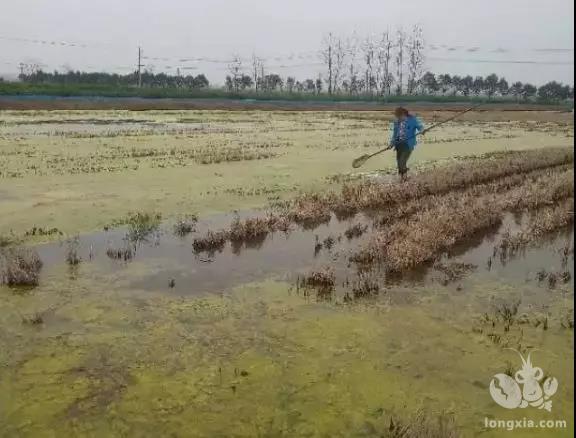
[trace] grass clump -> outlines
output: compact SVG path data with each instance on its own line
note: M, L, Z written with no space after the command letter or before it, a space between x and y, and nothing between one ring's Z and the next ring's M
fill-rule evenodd
M106 255L110 258L114 260L119 260L128 261L133 259L135 255L134 249L128 246L118 248L107 248Z
M357 299L369 297L373 297L378 295L380 291L380 287L378 283L374 280L362 274L352 287L352 293L354 298Z
M331 218L331 212L329 199L322 195L313 193L315 194L304 194L296 199L287 214L287 217L292 221L303 226L305 228L314 228L319 225L329 222Z
M226 232L222 231L208 231L205 236L195 238L193 242L193 249L195 253L206 252L221 251L224 247L226 243L228 237Z
M8 247L9 246L14 245L17 241L16 237L12 234L0 234L0 248Z
M39 275L43 264L36 251L28 248L21 247L5 248L0 254L0 283L13 287L23 286L24 287L33 287L38 285L39 281Z
M519 299L507 302L503 302L494 304L494 312L496 319L501 321L504 325L504 331L507 332L509 331L511 326L517 321L521 301Z
M567 309L563 314L560 319L560 324L562 328L567 329L573 330L574 326L574 313L573 309Z
M344 233L344 234L348 240L352 240L352 239L361 237L367 230L368 229L367 225L358 224L354 224L349 227Z
M494 254L499 255L501 260L505 261L518 255L521 251L534 244L545 235L557 230L573 224L574 218L574 201L572 192L567 194L571 196L558 204L556 198L553 205L548 205L535 211L530 221L529 225L515 234L508 232L504 234L499 244L494 247ZM563 265L567 262L570 251L569 247L563 248ZM568 180L566 184L572 184Z
M313 271L307 274L303 277L298 277L297 282L297 290L303 289L306 296L312 290L316 291L317 297L322 299L326 299L330 297L334 291L336 278L333 270L329 268L317 271Z
M40 325L44 323L44 318L43 314L39 312L32 313L34 314L22 316L22 323L26 325Z
M179 218L174 226L174 234L180 237L183 237L195 231L195 229L198 219L197 215L188 215L184 217Z
M376 415L378 415L376 420L368 421L357 436L388 438L459 438L461 435L457 427L454 417L443 413L436 416L431 415L421 410L411 416L402 417L396 414L384 414L381 409Z
M25 232L25 236L29 237L30 236L46 236L59 235L63 235L63 232L57 228L50 228L38 227L34 226L29 230Z
M128 230L127 239L134 242L146 241L151 234L157 232L161 222L162 216L160 213L144 212L136 212L134 213L130 213L125 217L114 221L104 227L105 232L112 227L127 226Z
M193 246L195 252L212 251L221 251L228 240L232 243L233 250L238 251L244 245L247 247L258 246L263 243L269 233L278 231L287 232L290 230L290 225L291 221L284 215L269 214L265 217L259 217L240 219L237 215L228 229L216 231L208 231L204 236L194 239Z
M160 213L146 213L139 212L130 214L127 219L127 224L129 228L128 237L130 241L145 241L150 235L158 230L162 217Z
M444 274L443 284L446 285L453 282L461 279L468 273L476 269L477 265L459 262L447 263L449 264L442 263L438 263L434 265L434 269Z
M232 223L227 237L233 242L249 242L255 240L259 240L265 237L271 230L269 221L265 218L249 218L241 221L239 217L236 217Z
M76 238L71 239L67 242L66 257L66 263L71 266L76 266L80 264L82 258L78 255L79 241L79 237L74 237Z

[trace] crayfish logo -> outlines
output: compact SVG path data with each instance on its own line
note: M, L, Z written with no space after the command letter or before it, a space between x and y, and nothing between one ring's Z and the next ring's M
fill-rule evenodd
M526 360L518 351L512 350L517 352L522 361L522 367L514 374L514 378L506 374L496 374L492 380L489 387L490 393L495 402L506 409L525 408L529 406L547 410L551 413L552 405L551 397L556 393L558 387L558 382L556 378L552 377L548 377L541 382L544 376L544 372L541 368L533 366L530 352Z

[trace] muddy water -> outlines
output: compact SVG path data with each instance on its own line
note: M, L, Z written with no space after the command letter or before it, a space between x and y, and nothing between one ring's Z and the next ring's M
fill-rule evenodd
M312 271L329 267L336 275L338 289L345 290L360 276L357 267L349 262L350 256L367 242L372 231L372 219L364 214L342 221L332 217L331 221L312 230L296 227L287 233L279 232L270 234L261 240L239 245L228 243L220 251L195 253L192 244L195 237L204 235L208 229L215 230L228 227L235 215L230 214L206 218L198 223L195 232L185 237L175 236L169 226L165 225L140 242L130 242L127 238L127 230L122 228L82 236L79 241L78 252L83 261L88 262L95 268L95 275L108 275L121 272L131 264L139 265L138 275L130 276L127 287L140 290L163 291L185 295L225 291L238 285L271 278L293 282L300 276ZM543 269L557 272L562 268L573 274L572 264L561 266L562 249L567 246L573 247L573 229L562 230L538 242L538 247L529 248L510 259L504 260L494 255L494 246L500 241L503 234L508 231L513 233L526 224L527 217L509 214L505 216L501 225L481 233L456 246L439 260L442 264L467 263L475 267L469 275L488 280L502 280L518 283L535 280L537 272ZM445 281L445 275L431 264L397 276L388 276L376 267L369 276L381 284L391 285L395 284L422 285L431 282ZM64 262L69 244L64 241L38 246L39 254L44 263L43 275L47 276ZM120 261L109 258L106 253L107 248L122 248L127 246L133 249L134 257L128 261ZM347 239L344 232L354 223L367 226L367 232L358 238ZM242 212L239 217L255 216L256 212ZM333 245L324 243L328 237L333 240Z
M195 237L203 235L208 229L215 230L228 226L235 216L230 214L217 216L199 221L196 231L185 237L175 236L167 225L143 241L127 244L135 250L135 257L129 262L113 260L106 255L107 248L127 246L126 229L118 229L81 236L78 252L82 259L97 265L103 274L115 272L132 263L142 263L150 268L151 273L134 280L133 285L136 289L165 290L185 294L195 294L205 292L221 292L236 285L272 277L289 280L296 272L322 268L329 265L342 272L348 267L347 259L363 238L349 240L343 234L351 224L360 223L370 226L370 220L362 215L350 221L339 221L334 218L329 223L310 230L299 228L286 233L282 232L271 234L261 241L238 245L229 243L220 251L195 253L192 244ZM39 254L44 263L43 275L49 275L52 268L64 262L68 246L65 241L38 246ZM315 245L330 236L335 240L334 248L318 250ZM254 216L255 212L243 212L239 217ZM168 287L173 279L174 287Z

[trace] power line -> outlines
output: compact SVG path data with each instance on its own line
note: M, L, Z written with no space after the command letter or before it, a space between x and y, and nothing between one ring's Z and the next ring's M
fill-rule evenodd
M73 47L86 48L90 46L83 43L79 43L62 41L54 41L39 39L34 39L15 37L10 37L0 36L0 40L10 41L15 42L30 43L35 44L57 46Z
M67 47L80 48L87 48L118 47L118 42L87 42L54 40L37 38L28 38L20 37L4 36L0 35L0 40L22 43L42 45L55 46Z
M495 48L476 46L453 45L430 43L426 45L429 50L434 51L447 51L451 52L460 51L471 53L481 52L498 53L502 54L512 52L531 51L531 52L556 54L563 53L573 53L575 48L532 48L524 49L499 47ZM4 36L0 36L0 40L54 46L85 48L95 48L105 46L117 46L117 43L109 43L103 42L93 43L66 41L61 41ZM318 51L305 51L295 53L280 55L271 55L262 59L269 61L275 61L290 60L295 58L302 59L309 59L313 57L318 58ZM228 63L232 61L229 59L219 59L208 57L180 57L179 62L193 62ZM147 57L146 59L161 61L171 61L176 58L158 57ZM249 61L249 58L242 58L243 61Z
M562 65L569 66L573 66L575 62L553 61L542 61L520 60L500 60L478 59L447 58L437 57L427 57L428 60L437 61L459 63L476 63L499 64L518 64L541 65L553 65L557 66Z

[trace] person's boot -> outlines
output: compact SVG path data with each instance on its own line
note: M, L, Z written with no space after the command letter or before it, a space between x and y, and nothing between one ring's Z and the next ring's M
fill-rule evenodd
M409 179L408 174L409 169L407 167L406 169L403 173L402 178L403 176L403 181L407 181Z

